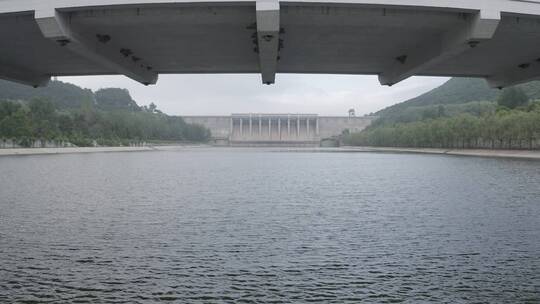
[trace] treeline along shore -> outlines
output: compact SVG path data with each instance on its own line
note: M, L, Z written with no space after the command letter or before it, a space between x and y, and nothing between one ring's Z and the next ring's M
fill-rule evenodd
M127 90L113 88L100 90L95 93L66 83L55 81L47 88L36 90L15 84L0 82L0 147L27 147L76 146L80 147L97 146L132 146L154 141L183 142L205 142L211 135L207 129L199 125L188 124L180 117L170 116L163 113L153 104L141 107L132 99Z
M431 102L421 99L413 100L382 111L378 114L380 118L371 126L360 133L344 134L343 139L346 145L359 146L417 148L470 149L526 149L535 150L540 149L540 100L531 98L540 98L540 83L531 83L525 86L508 88L500 92L495 96L485 96L494 93L475 80L465 80L458 81L460 87L450 80L450 86L458 86L453 88L457 97L463 94L459 89L471 91L470 82L474 83L481 88L474 87L469 94L481 98L491 98L491 100L479 101L468 101L466 97L462 97L466 102L462 103L447 97L453 92L446 92L442 95L449 102L438 102L443 98L431 92L427 94L432 96ZM482 97L482 89L487 93ZM444 87L435 90L448 90Z

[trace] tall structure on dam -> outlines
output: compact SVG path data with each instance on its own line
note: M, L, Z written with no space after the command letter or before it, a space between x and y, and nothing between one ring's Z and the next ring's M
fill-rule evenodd
M375 117L360 117L320 116L316 114L233 114L229 116L183 116L185 122L203 125L211 131L213 140L219 144L242 145L290 145L295 146L308 145L318 145L322 139L339 135L344 131L358 132L370 125Z

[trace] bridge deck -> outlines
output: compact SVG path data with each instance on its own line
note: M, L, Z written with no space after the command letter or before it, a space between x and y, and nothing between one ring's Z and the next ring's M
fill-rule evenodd
M44 85L50 76L110 74L123 74L145 84L154 84L159 73L262 73L263 82L272 84L276 73L378 74L382 84L391 85L413 75L463 76L486 77L493 86L506 86L540 77L540 20L540 1L496 0L425 0L403 1L392 0L334 1L196 1L63 0L53 1L31 0L0 0L0 77L32 85Z

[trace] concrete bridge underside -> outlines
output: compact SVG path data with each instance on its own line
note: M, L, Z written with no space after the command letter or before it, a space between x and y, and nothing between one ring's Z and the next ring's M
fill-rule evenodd
M540 1L530 0L316 0L197 1L146 0L0 0L0 78L35 86L45 85L51 76L122 74L144 84L155 84L159 74L174 73L261 73L263 83L272 84L279 73L375 74L383 85L392 85L413 75L485 77L493 87L503 87L540 78Z

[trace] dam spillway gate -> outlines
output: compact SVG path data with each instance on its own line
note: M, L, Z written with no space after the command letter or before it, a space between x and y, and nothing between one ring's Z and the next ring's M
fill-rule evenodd
M318 146L322 139L338 136L347 130L351 132L358 132L370 125L374 118L369 116L360 117L334 116L320 116L316 114L233 114L229 116L183 116L185 122L202 125L211 131L212 139L216 144L238 146Z

